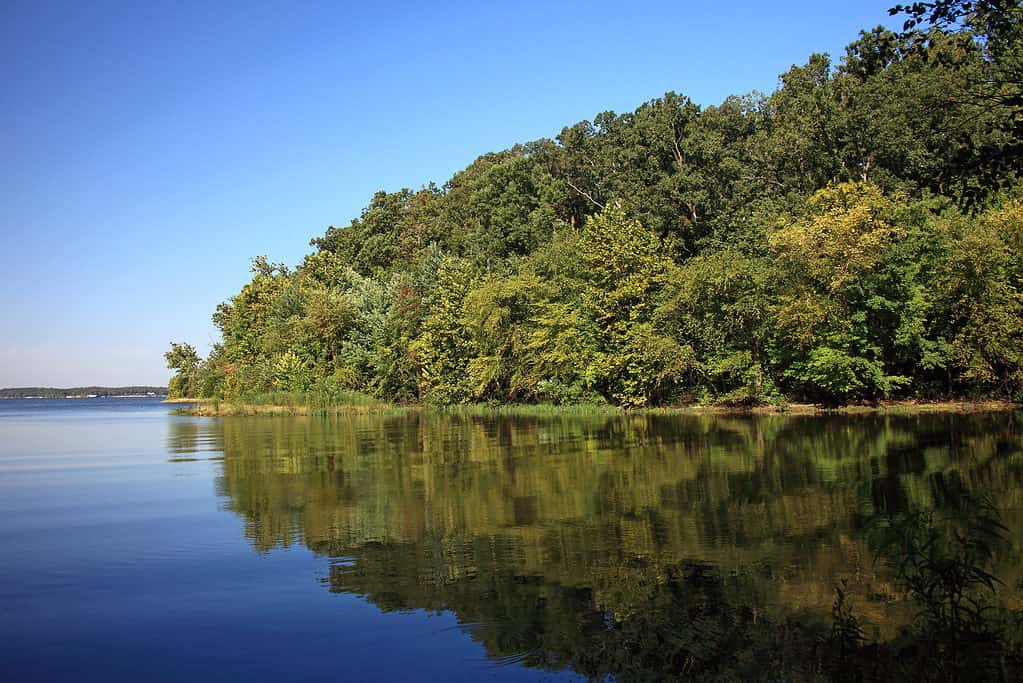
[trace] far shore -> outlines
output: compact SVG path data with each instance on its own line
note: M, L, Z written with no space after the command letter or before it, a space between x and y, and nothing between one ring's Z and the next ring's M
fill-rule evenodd
M882 401L875 404L855 404L833 407L799 403L745 407L702 405L665 406L644 408L624 408L608 405L492 404L470 404L446 406L434 406L422 404L399 405L382 402L377 404L322 406L294 405L276 405L204 399L168 398L165 403L193 404L183 410L186 414L213 417L269 415L289 415L294 416L367 414L389 412L435 411L459 414L500 415L614 414L703 415L761 415L802 416L836 414L890 414L905 415L941 413L956 414L1023 410L1023 404L1004 400L952 401Z

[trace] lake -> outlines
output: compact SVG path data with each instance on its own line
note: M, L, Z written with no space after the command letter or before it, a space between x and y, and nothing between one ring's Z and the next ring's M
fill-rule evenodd
M944 508L963 490L987 493L1000 511L1013 539L996 562L1002 604L1019 609L1023 528L1023 414L768 416L554 414L534 417L423 412L327 417L193 418L153 399L0 400L0 679L11 681L90 680L574 680L587 677L656 678L659 670L686 671L696 661L664 662L675 650L739 659L750 641L714 631L723 621L692 616L728 614L729 624L798 624L801 630L828 629L837 585L843 585L869 636L887 638L913 615L867 536L878 512Z

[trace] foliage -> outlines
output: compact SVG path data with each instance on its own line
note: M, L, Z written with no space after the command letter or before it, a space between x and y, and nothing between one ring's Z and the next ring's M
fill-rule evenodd
M642 406L665 397L672 386L683 385L696 366L693 351L660 332L656 317L657 306L667 284L674 275L675 263L663 253L661 241L653 231L628 218L620 208L611 207L594 216L587 222L579 248L580 256L587 268L588 282L583 294L583 307L598 329L597 351L586 373L588 383L616 402L626 406Z
M990 496L967 491L956 479L948 486L953 505L946 511L916 510L881 518L874 531L874 543L890 564L894 575L910 598L918 614L907 639L915 650L926 644L927 657L916 656L915 673L934 680L1005 680L1011 660L1019 655L1006 637L1011 631L1006 615L996 609L993 599L1001 581L991 573L995 555L1007 544L1009 532Z
M742 406L795 400L830 405L890 398L1023 397L1023 206L1017 196L1023 153L1023 33L1018 2L942 0L892 8L908 18L903 34L877 27L860 33L838 61L817 53L782 74L776 92L732 97L706 109L673 91L624 113L604 112L543 139L483 155L442 185L375 193L360 217L311 241L315 250L295 269L259 257L253 260L251 280L213 315L222 339L205 360L172 344L170 394L232 398L275 391L304 392L327 385L397 403L540 402L567 404L593 402L632 407L700 401Z
M169 351L164 354L168 368L177 371L168 386L168 398L191 397L195 395L197 387L196 377L199 370L200 359L195 347L185 343L172 343Z
M807 394L827 403L839 403L850 399L886 397L911 380L895 373L901 353L913 353L924 308L915 276L915 254L899 254L899 246L907 237L907 229L898 223L895 201L884 196L876 186L848 183L818 191L810 200L808 213L798 220L784 225L768 240L776 258L779 293L775 303L774 356L783 375Z

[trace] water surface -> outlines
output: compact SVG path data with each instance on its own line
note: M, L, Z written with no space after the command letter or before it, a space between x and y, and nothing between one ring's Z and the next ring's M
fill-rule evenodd
M477 417L424 413L381 416L191 418L149 399L0 401L0 669L4 680L328 680L551 680L649 671L660 647L650 634L679 637L667 594L678 576L700 584L699 599L722 602L771 617L826 623L837 583L844 579L872 633L883 636L909 617L885 567L874 562L862 528L877 511L942 506L959 486L991 492L1017 540L1023 530L1023 418L1018 414L895 416L765 417L636 415L622 416ZM1011 552L998 569L1010 588L1023 578ZM1016 591L1002 597L1019 607Z

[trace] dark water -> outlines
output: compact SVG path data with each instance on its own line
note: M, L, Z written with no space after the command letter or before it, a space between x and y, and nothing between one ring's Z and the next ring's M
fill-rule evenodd
M885 566L875 561L862 529L878 509L941 508L956 485L989 492L1003 513L1014 540L997 567L1006 587L999 599L1018 609L1023 521L1023 415L804 417L627 416L475 417L429 414L327 418L189 418L148 399L0 401L0 680L551 680L649 672L663 644L645 641L650 633L678 633L664 596L673 578L715 575L712 592L702 583L698 598L738 605L758 618L826 624L837 583L844 579L870 634L882 637L910 618Z

